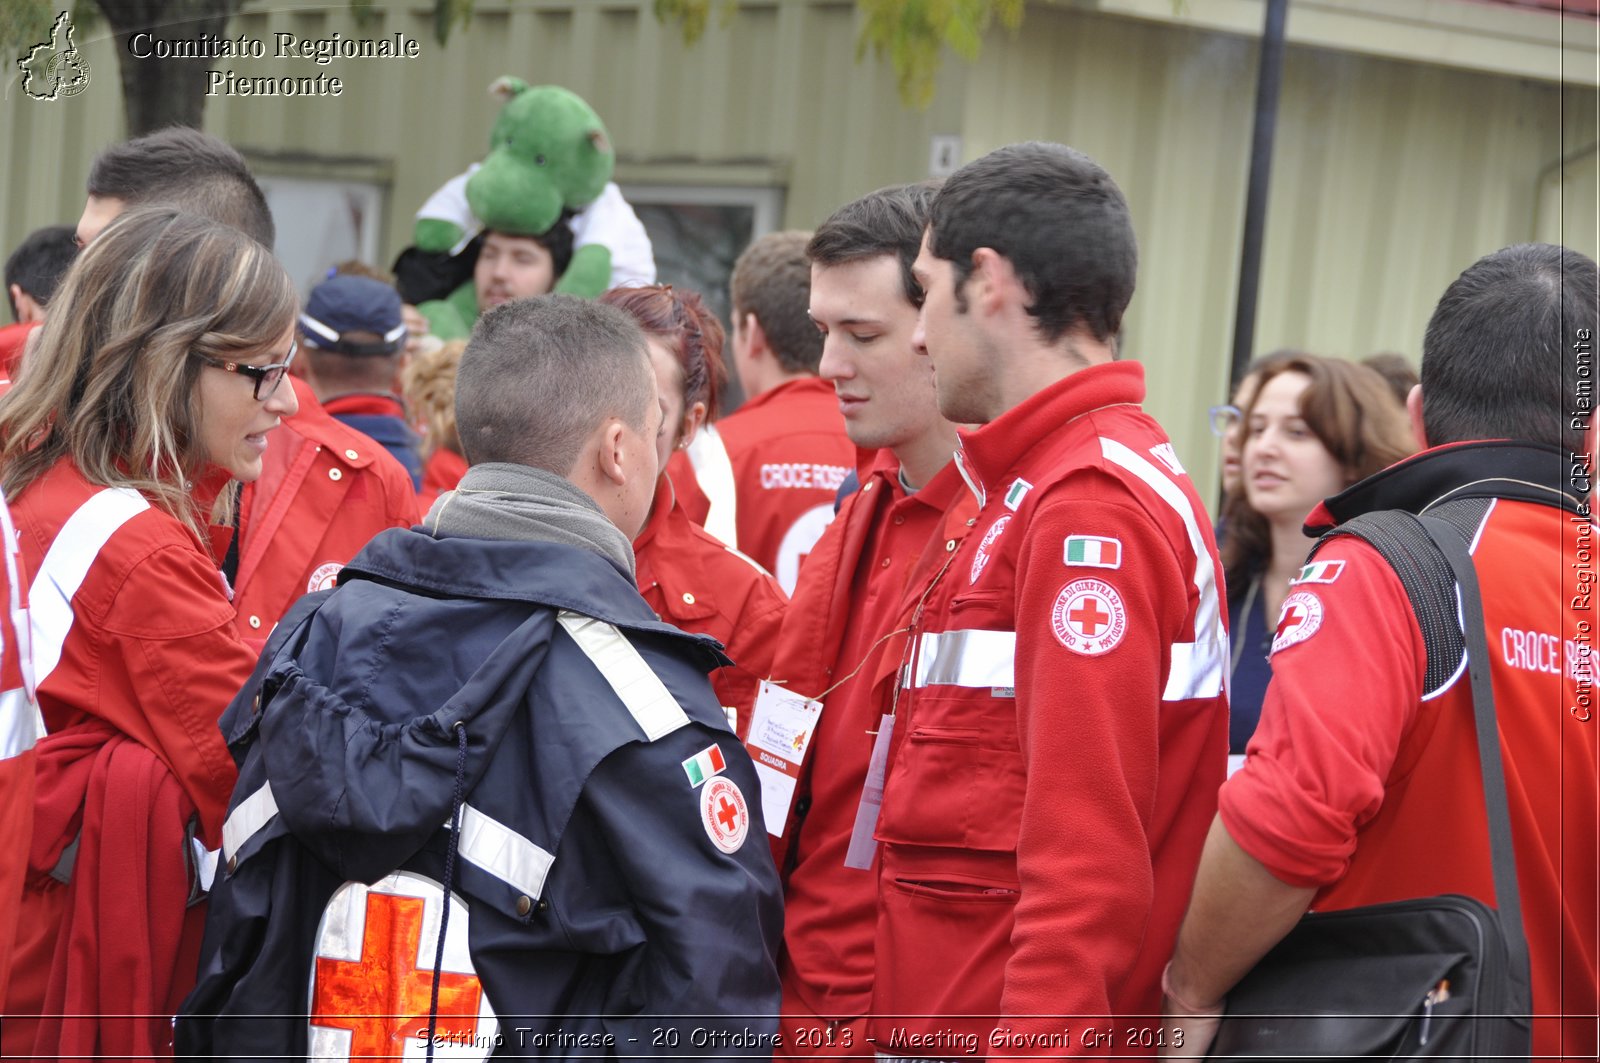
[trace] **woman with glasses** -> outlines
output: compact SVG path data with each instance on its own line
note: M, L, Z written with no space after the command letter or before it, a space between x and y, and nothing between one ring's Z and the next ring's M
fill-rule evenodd
M254 480L273 429L297 407L283 376L294 355L295 286L269 249L231 228L168 208L144 208L123 214L82 252L52 300L51 313L13 388L0 403L0 480L16 520L23 563L31 578L30 629L40 720L34 842L4 1010L8 1013L0 1054L153 1056L170 1052L170 1016L190 986L204 906L194 906L209 882L235 772L218 720L253 668L253 656L236 635L229 589L219 571L233 480Z
M662 285L611 289L599 299L628 313L643 328L665 413L657 446L659 477L648 521L634 542L637 582L643 598L665 619L687 631L712 635L723 643L734 664L712 672L712 685L740 738L745 737L760 683L769 673L788 598L776 580L750 559L730 549L690 519L676 499L666 463L674 452L686 448L699 430L715 413L725 373L721 353L725 331L697 293Z
M1275 360L1258 373L1256 387L1243 414L1240 489L1224 510L1228 534L1221 550L1229 601L1232 650L1230 696L1230 764L1237 767L1257 723L1270 673L1268 660L1281 607L1314 541L1301 530L1311 510L1324 499L1415 451L1406 415L1380 375L1369 368L1335 359L1295 353Z

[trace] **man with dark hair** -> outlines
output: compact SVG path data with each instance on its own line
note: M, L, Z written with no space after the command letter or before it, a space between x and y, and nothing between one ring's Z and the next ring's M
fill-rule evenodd
M881 189L841 208L817 229L806 250L812 261L809 314L824 342L819 371L835 390L850 439L866 454L860 490L849 497L804 562L777 648L772 674L785 688L760 700L751 733L761 757L796 763L798 770L789 819L773 846L787 874L783 980L784 1052L789 1055L834 1055L867 1049L863 1018L871 1008L877 880L868 837L853 845L852 834L879 722L892 709L893 673L905 649L904 635L913 607L947 556L946 542L964 536L975 508L953 462L957 427L939 415L930 366L912 344L922 292L910 275L934 190L925 184ZM812 698L821 709L809 742L796 762L794 750L761 746L775 697Z
M76 229L80 247L92 241L113 219L130 205L172 205L237 228L269 248L275 243L275 229L268 204L241 153L220 139L188 127L174 126L106 148L94 159L87 183L88 201Z
M732 471L732 498L717 490L709 476L699 477L713 507L733 508L737 548L773 574L788 593L793 590L801 561L832 518L834 495L856 459L830 386L816 375L822 340L807 315L810 268L805 252L809 232L787 231L763 235L738 257L730 282L734 318L731 342L734 366L746 395L744 405L715 424L716 433L699 442L689 456L699 470L706 466L706 452L724 448ZM707 520L691 505L691 515Z
M45 319L46 305L74 259L77 250L71 226L57 225L34 230L7 258L4 268L4 281L14 324L0 328L0 377L7 381L15 374L29 336Z
M570 263L573 252L573 233L564 218L543 235L522 235L493 231L483 233L474 269L475 292L480 311L485 312L513 299L547 294L552 291Z
M256 1058L422 1053L427 1042L563 1057L647 1052L653 1036L699 1056L747 1055L773 1043L781 905L750 759L729 730L705 674L724 660L715 641L661 623L635 589L631 539L644 524L655 488L661 409L642 332L621 310L568 296L509 302L482 317L458 368L459 427L470 466L458 489L440 497L422 527L382 533L346 567L336 591L306 598L285 621L224 721L243 766L227 823L226 874L213 892L199 984L177 1023L180 1054Z
M339 274L314 287L298 322L299 342L306 355L307 380L328 414L382 446L408 471L415 489L420 490L423 464L419 451L420 439L407 422L404 405L396 394L407 337L400 297L390 285L361 275Z
M241 490L237 510L238 528L221 569L231 584L240 634L257 647L301 594L331 586L340 568L376 533L386 528L411 526L418 518L415 487L408 471L369 438L335 420L322 408L309 384L291 374L299 411L282 422L264 456L262 476ZM185 127L174 127L109 147L98 156L91 172L87 205L76 229L80 245L90 242L127 207L166 203L232 225L269 247L273 241L273 221L265 199L239 152L217 138Z
M1227 637L1211 521L1159 424L1142 411L1143 367L1115 360L1120 322L1134 286L1134 239L1126 203L1110 176L1086 155L1060 145L1034 143L993 151L950 176L935 199L914 274L926 293L915 340L932 362L939 406L946 418L980 425L963 433L957 461L979 509L971 535L944 544L948 559L915 612L892 725L895 738L875 834L881 846L872 1033L881 1052L947 1058L958 1054L1053 1055L1083 1051L1082 1030L1110 1026L1112 1016L1153 1016L1160 1008L1159 976L1177 929L1225 765Z
M1305 913L1461 893L1505 909L1495 892L1471 690L1455 583L1435 551L1379 552L1349 520L1390 511L1436 516L1458 529L1479 580L1523 925L1531 968L1532 1054L1543 1059L1595 1059L1600 890L1600 746L1593 717L1594 543L1589 436L1600 274L1586 256L1554 245L1518 245L1490 254L1463 272L1444 292L1425 333L1420 383L1407 405L1422 451L1327 500L1306 522L1323 536L1286 600L1273 644L1271 685L1245 764L1224 786L1167 980L1169 1017L1186 1030L1182 1053L1204 1054L1227 992Z

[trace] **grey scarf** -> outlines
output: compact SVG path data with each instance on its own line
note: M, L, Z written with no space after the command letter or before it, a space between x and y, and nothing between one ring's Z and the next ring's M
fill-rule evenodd
M566 479L538 468L508 463L486 463L470 467L455 491L444 493L433 504L423 523L436 538L459 537L509 541L553 542L598 552L634 580L634 556L631 543L589 496Z

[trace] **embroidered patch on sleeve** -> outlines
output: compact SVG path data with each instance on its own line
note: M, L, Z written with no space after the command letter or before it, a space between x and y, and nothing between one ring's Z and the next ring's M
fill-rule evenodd
M1064 538L1064 563L1069 566L1079 566L1120 569L1122 558L1122 545L1119 538L1082 535L1075 535Z
M1288 647L1307 640L1319 630L1323 621L1324 611L1323 605L1315 593L1308 591L1299 591L1291 594L1285 599L1271 646L1271 653L1275 654Z
M1019 478L1012 483L1004 497L1004 505L1012 511L1016 511L1028 492L1032 489L1033 485L1025 480Z
M1345 565L1343 560L1312 562L1303 567L1297 577L1290 584L1319 583L1333 583L1341 574Z
M1127 631L1127 611L1117 590L1106 582L1096 579L1081 579L1068 584L1059 593L1052 611L1052 632L1061 644L1072 652L1088 656L1097 656L1110 652L1122 641Z
M701 790L700 809L702 822L708 836L717 849L725 853L732 854L741 848L748 834L751 818L746 801L739 787L729 778L717 776Z
M714 744L694 756L683 761L681 765L685 772L692 787L696 787L726 769L726 763L719 746Z
M976 583L986 567L990 557L990 550L1009 524L1012 518L1010 514L1004 514L993 523L985 534L978 547L969 572L969 583Z

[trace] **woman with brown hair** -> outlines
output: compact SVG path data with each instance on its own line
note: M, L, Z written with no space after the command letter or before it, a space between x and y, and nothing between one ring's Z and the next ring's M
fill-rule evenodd
M458 339L432 345L413 354L400 377L406 405L413 413L415 427L422 439L423 478L418 495L419 506L424 514L441 493L454 490L468 468L457 429L455 410L456 373L468 341Z
M1232 649L1230 696L1230 755L1238 765L1258 720L1270 672L1269 659L1276 620L1292 580L1298 576L1314 540L1302 531L1307 517L1322 500L1416 451L1405 412L1379 374L1361 365L1302 353L1273 363L1261 371L1254 397L1245 413L1241 493L1225 513L1227 532L1222 554L1229 600Z
M34 836L6 999L2 1054L151 1056L170 1053L171 1015L194 979L208 856L222 841L223 819L236 774L217 721L254 667L254 656L236 634L230 592L218 566L231 508L230 482L259 477L270 432L298 406L284 377L295 352L296 291L270 250L233 228L167 208L144 208L124 213L84 250L52 300L52 311L13 388L0 403L0 485L11 502L24 566L31 577L30 628L38 706L46 734L38 741Z
M672 452L686 448L700 427L716 414L720 389L726 375L721 356L724 330L696 293L662 285L612 289L599 299L632 315L644 331L665 412L657 444L660 474L648 522L634 542L638 585L644 598L663 618L685 630L712 635L723 643L735 664L712 673L712 684L739 737L744 737L761 679L768 677L787 598L775 579L756 564L692 522L677 502L666 468Z

